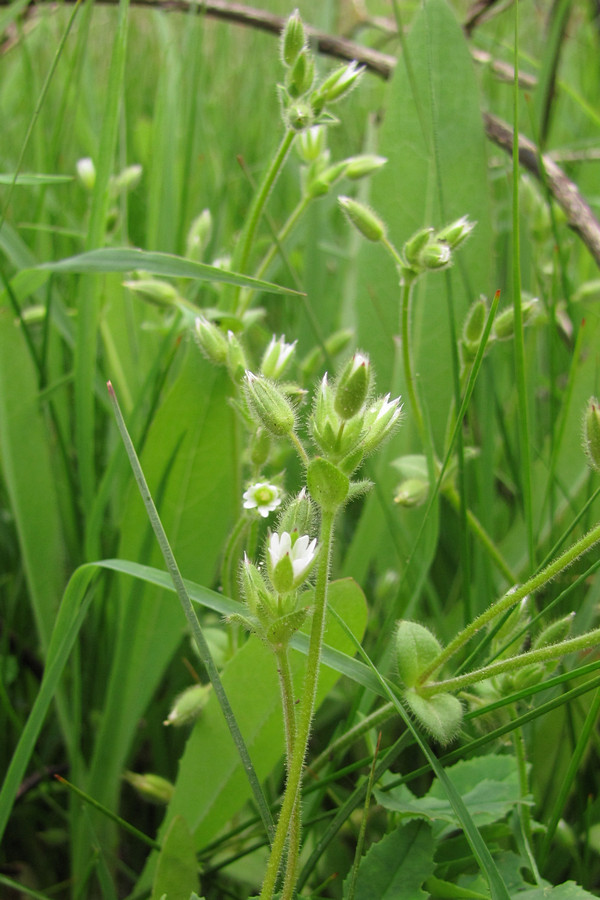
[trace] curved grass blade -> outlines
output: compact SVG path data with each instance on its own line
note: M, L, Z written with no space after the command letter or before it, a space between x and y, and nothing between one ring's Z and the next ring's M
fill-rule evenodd
M54 272L80 274L102 274L140 270L157 275L231 284L272 293L299 295L298 291L247 276L225 271L217 267L192 261L175 255L161 252L129 248L100 248L52 263L43 263L36 268Z

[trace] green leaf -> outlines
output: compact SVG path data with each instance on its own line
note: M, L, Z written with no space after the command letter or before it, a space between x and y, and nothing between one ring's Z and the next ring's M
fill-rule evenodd
M434 872L434 844L430 827L422 822L412 822L387 835L370 849L361 863L357 879L354 900L396 900L400 897L404 900L425 900L429 894L421 889L422 883Z
M595 896L582 888L572 881L568 881L556 887L548 886L520 892L515 896L522 900L546 900L546 898L551 898L551 900L593 900Z
M40 264L38 268L53 272L77 274L103 274L119 272L129 272L139 270L160 276L186 278L205 281L226 283L274 293L292 294L296 295L300 292L246 276L229 272L217 267L193 261L171 254L159 252L148 252L140 249L120 248L100 248L58 261Z
M15 181L15 175L9 174L0 174L0 184L10 185L14 183L17 186L25 185L29 186L59 184L66 183L73 181L73 176L65 175L39 174L18 174Z
M177 900L199 890L198 866L194 849L192 835L184 819L180 816L176 816L172 821L167 831L158 859L151 897L151 900L159 900L164 896L169 900Z

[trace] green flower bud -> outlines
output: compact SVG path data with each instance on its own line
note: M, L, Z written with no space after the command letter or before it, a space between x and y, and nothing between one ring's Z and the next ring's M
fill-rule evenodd
M310 462L307 472L307 483L310 494L320 507L326 512L335 512L344 502L348 496L349 486L349 477L332 463L321 457L316 457Z
M315 513L313 504L307 495L304 487L299 494L289 502L279 517L277 529L279 533L288 532L292 537L295 535L310 534L313 530Z
M295 414L291 405L281 390L273 383L262 376L258 376L247 370L244 381L244 390L249 409L257 421L265 427L269 432L278 437L288 436L293 432L295 425Z
M288 19L283 30L281 40L281 46L282 60L286 66L291 67L304 48L305 44L305 34L304 27L298 11L296 9Z
M186 257L195 261L200 261L210 240L212 232L212 217L209 209L204 209L193 221L188 232L186 240Z
M245 353L241 343L233 331L229 330L227 334L227 366L231 379L239 384L242 380L247 369L247 363Z
M163 724L166 725L172 725L178 727L182 725L191 723L197 719L207 703L211 692L211 685L194 684L177 696L167 718Z
M268 459L271 447L271 435L262 427L258 427L251 436L250 453L250 460L252 464L257 470L264 466Z
M349 220L365 238L373 242L379 242L386 236L386 228L383 222L373 211L363 204L348 197L339 196L339 203Z
M475 359L483 334L487 317L487 306L484 298L481 297L473 302L469 310L463 327L461 344L463 357L463 361L468 364Z
M218 327L203 316L200 316L195 319L195 326L194 335L196 342L207 359L212 362L218 365L223 365L227 362L228 354L228 343L226 337Z
M123 169L111 182L111 187L115 192L126 191L131 191L135 189L141 181L143 170L142 166L138 164L134 164Z
M175 305L179 299L179 295L176 289L170 283L156 279L140 279L138 280L131 280L123 282L123 286L136 293L156 306L163 308Z
M532 649L536 649L552 645L568 639L576 612L572 612L562 618L552 622L541 631L532 644ZM554 661L551 666L555 666Z
M300 134L296 142L297 151L302 161L307 164L318 161L326 152L326 128L322 126L316 125L306 129Z
M429 491L429 482L419 478L409 478L400 483L397 487L394 498L394 502L403 507L411 508L421 506L426 501Z
M430 666L440 653L442 648L439 642L427 628L415 622L403 620L398 623L396 638L396 656L399 675L405 686L411 688L417 684L422 673Z
M600 404L596 398L592 397L588 402L583 423L583 446L590 465L595 471L600 471Z
M94 189L96 177L96 173L95 166L92 159L88 157L77 160L76 166L77 174L81 182L86 189L91 192Z
M493 336L498 340L510 340L514 335L514 308L510 307L497 315L493 325ZM523 324L526 325L537 311L538 303L537 299L533 299L522 303L522 316Z
M354 355L343 370L335 389L334 409L342 419L349 420L358 414L363 407L367 397L371 379L371 369L368 357L360 352Z
M447 267L451 262L451 251L450 247L447 243L438 241L429 241L422 249L418 255L418 262L420 266L426 269L434 270Z
M303 50L298 56L293 65L289 70L286 77L286 87L290 97L296 99L302 96L309 91L313 83L315 70L313 57L308 51Z
M462 720L463 712L460 700L448 693L438 693L429 698L425 698L419 695L413 688L405 692L404 699L419 724L428 733L439 743L443 746L447 745L458 735Z
M286 115L287 124L295 131L300 132L310 127L313 123L313 113L311 107L307 104L301 101L297 101L287 106Z
M340 162L324 169L309 181L306 187L306 196L313 198L325 195L330 190L331 186L345 174L345 162Z
M293 356L297 341L290 344L285 342L285 334L277 339L274 334L269 344L264 353L260 368L261 374L268 378L277 379L283 375L289 364Z
M365 154L349 158L343 161L345 165L345 177L351 180L358 180L371 175L383 167L387 162L387 158L371 154Z
M151 773L142 774L126 771L123 777L136 791L142 798L158 805L165 805L169 803L174 793L174 787L172 783L158 775Z
M325 105L335 102L344 96L357 85L365 70L365 66L359 66L355 60L350 63L342 66L332 72L318 88L318 93L324 100Z
M365 455L372 453L392 434L401 421L402 405L399 397L391 401L389 393L383 397L378 398L366 411L364 419L364 433L363 446Z
M407 262L411 266L420 266L419 260L420 254L426 245L430 242L433 232L432 228L428 227L419 230L404 244L404 256Z
M469 220L468 216L464 216L437 232L435 240L444 242L448 244L451 250L455 249L468 238L475 227L476 223Z

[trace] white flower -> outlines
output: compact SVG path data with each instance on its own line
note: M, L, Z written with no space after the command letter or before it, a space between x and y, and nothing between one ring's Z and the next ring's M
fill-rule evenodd
M247 509L252 509L256 508L258 512L262 517L266 517L280 505L282 501L281 497L282 493L280 489L275 485L267 483L255 483L246 490L243 495L244 502L243 506Z
M277 339L274 334L269 344L264 353L261 365L261 373L266 377L276 379L281 377L291 359L295 349L297 342L289 343L285 343L285 334Z
M96 171L92 158L87 157L77 160L76 167L78 176L85 187L90 191L94 188L96 176Z
M290 534L284 531L281 535L277 533L271 534L268 546L270 561L269 569L276 590L282 590L278 584L277 571L279 564L287 557L292 566L293 580L289 588L286 585L285 590L294 589L304 580L316 556L316 548L317 542L316 538L311 541L308 535L304 535L296 539L293 545Z

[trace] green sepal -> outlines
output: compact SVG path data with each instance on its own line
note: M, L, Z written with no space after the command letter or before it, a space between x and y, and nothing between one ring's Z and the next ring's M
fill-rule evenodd
M302 627L310 611L309 607L305 607L294 611L275 620L266 632L266 641L276 650L283 649L289 642L294 633Z
M310 494L323 510L327 512L335 512L347 499L350 484L348 476L332 463L321 457L317 457L310 462L307 472L307 483Z

